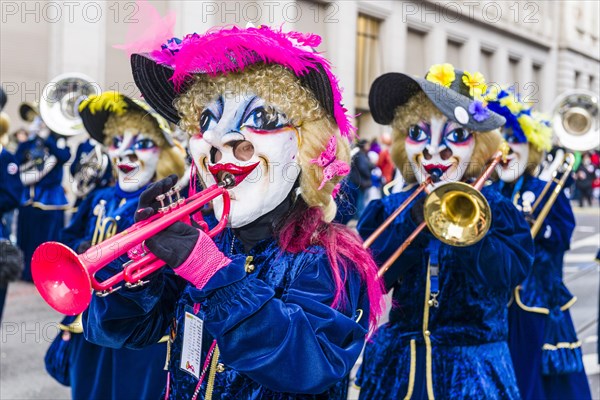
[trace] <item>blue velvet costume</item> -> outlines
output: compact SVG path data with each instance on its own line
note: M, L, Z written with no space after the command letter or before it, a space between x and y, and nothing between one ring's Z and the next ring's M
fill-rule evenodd
M157 399L166 381L166 373L163 369L167 347L166 343L158 343L159 337L148 347L142 350L104 348L87 341L82 334L72 334L69 358L69 377L73 399ZM75 250L84 241L91 241L96 224L96 217L92 212L101 199L106 200L106 217L116 218L119 232L132 225L140 194L145 188L130 193L124 192L117 186L96 190L83 201L68 227L61 232L61 241ZM67 317L61 322L65 325L72 323L75 317ZM113 269L121 265L120 261L115 261L112 265Z
M476 244L465 247L454 247L441 243L426 230L419 235L384 276L387 290L394 288L392 308L388 322L377 331L372 341L367 343L357 383L361 388L360 399L438 398L443 399L515 399L519 396L507 343L507 306L512 290L529 272L533 256L533 246L527 225L516 209L498 193L489 187L484 187L482 192L490 204L492 212L492 225L485 237ZM377 262L382 263L396 250L417 226L406 211L395 220L371 247ZM368 237L416 188L406 190L369 203L359 222L358 229L363 238Z
M571 294L562 281L562 270L564 253L570 248L570 241L575 225L575 220L568 198L561 192L551 209L535 239L535 255L534 266L531 272L515 291L515 300L509 308L509 345L514 364L518 385L524 399L590 399L591 395L582 362L581 345L577 338L568 308L575 302L576 298ZM518 208L523 208L523 199L533 199L531 203L538 198L546 183L532 176L525 174L513 184L500 183L496 184L504 196L512 200ZM535 218L546 203L542 202L535 211L533 217ZM569 344L571 348L557 346L558 343Z
M52 132L46 140L36 137L19 144L15 156L19 165L23 164L33 158L39 157L45 148L49 154L57 158L56 164L48 174L35 184L23 188L17 228L17 244L24 253L25 267L23 274L23 280L32 281L30 263L33 253L38 246L44 242L57 240L60 232L64 227L64 210L69 207L62 184L63 172L62 166L70 159L71 154L68 147L59 147L55 136Z
M19 206L20 204L23 188L20 180L17 161L14 156L0 145L0 217L5 213L11 211ZM2 220L0 218L0 239L4 238L8 238L8 229L11 227L5 227Z
M19 206L22 192L22 185L19 177L18 166L14 156L0 145L0 239L9 239L10 227L5 226L2 217L3 214L11 211ZM3 312L4 304L7 292L7 286L0 284L0 320L1 322Z
M224 399L346 399L349 373L361 351L369 318L369 300L357 273L351 273L346 282L347 298L337 309L331 307L335 287L328 258L323 248L313 247L304 252L295 254L283 252L274 238L263 239L246 253L243 243L227 229L214 239L220 249L233 260L230 264L217 272L201 291L173 274L171 269L163 269L150 277L150 283L142 289L123 289L105 298L95 297L84 315L85 334L90 341L115 348L141 348L155 342L170 325L174 341L171 346L169 399L190 399L193 394L199 379L180 368L180 363L185 326L184 319L185 312L195 313L194 305L200 305L197 314L203 321L201 361L205 360L210 345L216 337L220 351L219 363L224 367L216 373L213 398ZM207 382L205 378L199 392L199 400L205 397Z

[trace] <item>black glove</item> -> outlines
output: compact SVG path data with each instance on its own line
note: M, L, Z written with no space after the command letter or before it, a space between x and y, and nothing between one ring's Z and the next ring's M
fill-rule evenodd
M9 282L15 281L21 277L24 265L23 253L19 248L6 239L0 239L0 288L6 287Z
M176 268L182 264L190 255L198 240L199 234L197 229L182 222L177 222L164 230L149 238L145 241L145 245L152 253L165 262L172 268ZM141 194L138 204L138 209L134 218L136 222L142 221L150 217L156 213L160 206L160 202L156 200L157 196L167 193L177 182L178 178L175 174L170 176L157 182L152 185Z
M76 250L77 254L82 254L86 251L91 247L91 241L82 241L78 246Z
M147 219L157 212L160 207L160 202L156 200L157 196L167 193L176 184L178 180L177 176L173 174L153 184L144 191L140 196L138 204L138 209L134 217L135 222L138 222Z
M162 231L151 237L145 241L146 247L155 255L166 263L172 268L176 268L186 261L196 245L199 237L199 230L182 222L177 222Z

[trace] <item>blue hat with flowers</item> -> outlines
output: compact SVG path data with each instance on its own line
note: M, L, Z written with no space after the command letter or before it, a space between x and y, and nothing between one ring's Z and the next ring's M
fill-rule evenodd
M523 101L513 87L505 87L491 86L485 95L485 100L489 109L503 116L506 120L505 128L510 136L508 139L518 143L530 143L537 151L547 151L551 149L551 144L552 130L549 119L540 113L533 111L531 106Z

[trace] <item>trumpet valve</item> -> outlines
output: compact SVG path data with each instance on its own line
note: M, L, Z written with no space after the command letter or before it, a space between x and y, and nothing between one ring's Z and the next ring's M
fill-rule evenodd
M175 191L173 188L166 193L169 201L169 205L168 205L170 209L174 209L177 208L178 204L178 202L173 200L173 197L175 193Z
M159 203L160 201L160 207L158 211L160 213L165 213L167 212L169 208L167 204L167 206L165 206L165 198L166 198L165 194L161 194L156 197L156 199Z
M176 186L172 189L175 191L176 197L176 202L179 206L184 204L185 203L185 199L181 197L180 190L181 192L181 188L177 186Z

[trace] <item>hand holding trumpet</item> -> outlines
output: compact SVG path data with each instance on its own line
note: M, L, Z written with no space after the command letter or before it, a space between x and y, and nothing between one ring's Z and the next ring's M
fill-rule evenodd
M144 278L161 268L167 263L176 268L176 272L198 287L202 287L219 268L228 264L229 260L220 253L210 238L215 236L225 228L228 222L230 201L227 189L235 184L234 176L225 173L220 182L186 199L180 198L178 188L172 188L173 178L161 181L143 194L142 209L135 224L110 238L90 248L84 253L79 255L63 244L55 242L45 242L37 248L32 259L32 273L35 284L44 300L57 311L69 315L76 315L85 310L91 301L92 289L100 296L108 295L121 287L116 285L123 281L128 288L145 284ZM223 214L218 224L210 230L203 221L199 221L206 233L194 228L181 226L191 224L190 216L198 211L206 204L221 195L224 201ZM96 272L127 253L132 259L125 264L120 272L103 281L98 281L95 276ZM192 251L185 252L178 246L178 251L186 256L175 258L173 250L168 244L177 236L177 244L182 243L182 237L196 238ZM149 251L145 245L148 241L157 254ZM202 248L202 259L198 256Z
M212 240L203 230L182 222L176 222L166 229L149 238L144 242L146 247L155 255L169 266L175 270L176 274L187 280L198 288L202 288L206 283L218 270L232 262L216 246ZM141 194L135 218L136 223L145 220L160 211L161 205L159 199L163 199L177 182L177 175L172 175L152 185Z

